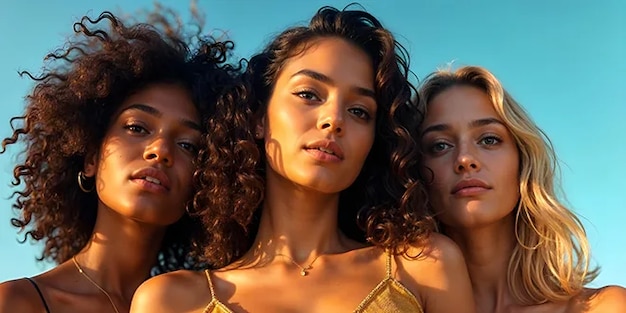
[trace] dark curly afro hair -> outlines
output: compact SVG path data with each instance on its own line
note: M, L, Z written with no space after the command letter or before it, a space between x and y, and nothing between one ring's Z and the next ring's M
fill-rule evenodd
M187 88L192 95L205 126L211 116L221 109L223 95L239 72L239 67L228 64L227 59L234 47L231 41L218 41L209 36L200 36L201 27L192 35L183 34L181 28L168 22L172 17L161 12L149 13L150 24L138 23L128 26L110 12L104 12L94 20L86 16L74 24L74 34L63 48L46 56L43 73L38 77L28 72L20 73L33 79L37 85L28 96L24 115L10 119L14 134L2 141L2 154L9 145L18 143L24 149L20 160L14 169L14 207L19 213L19 217L11 219L12 225L26 231L23 240L43 241L45 247L39 260L47 259L59 263L66 261L82 249L92 234L96 217L97 194L81 192L77 184L77 173L82 170L86 156L99 148L114 112L126 97L152 83L173 83ZM202 252L193 240L203 232L199 222L186 215L168 228L152 271L152 275L182 268L203 267Z

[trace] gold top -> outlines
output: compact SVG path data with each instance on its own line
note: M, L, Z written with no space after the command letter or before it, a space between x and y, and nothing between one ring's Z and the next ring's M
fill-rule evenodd
M413 293L392 276L391 265L392 254L387 253L386 270L386 276L365 298L354 311L354 313L376 313L383 312L388 313L424 313L419 302ZM209 270L205 270L211 294L211 300L203 312L206 313L234 313L228 307L217 299Z

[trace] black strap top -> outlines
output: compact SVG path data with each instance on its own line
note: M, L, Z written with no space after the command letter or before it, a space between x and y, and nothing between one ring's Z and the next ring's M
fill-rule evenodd
M31 283L36 290L44 306L45 310L47 313L51 313L43 295L40 289L34 280L30 278L26 277L25 279Z

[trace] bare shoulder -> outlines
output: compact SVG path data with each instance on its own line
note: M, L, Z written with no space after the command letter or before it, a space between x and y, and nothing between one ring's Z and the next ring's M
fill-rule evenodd
M409 246L405 257L396 257L398 268L397 275L407 288L420 298L426 312L472 312L474 304L469 276L463 255L460 249L452 240L445 236L434 232L423 244ZM449 299L456 299L450 302Z
M42 312L44 308L43 303L32 284L25 279L19 279L17 280L8 281L0 284L0 313L11 312L23 312L27 313L32 312Z
M611 285L596 289L587 289L578 296L571 300L576 302L575 306L579 310L573 310L574 312L599 313L626 312L626 288L614 285Z
M191 271L187 270L181 270L173 272L159 275L149 279L142 284L135 293L132 300L130 312L134 313L147 312L153 313L162 312L191 312L202 311L211 299L210 289L204 272Z
M432 233L426 241L419 245L411 245L403 257L397 257L399 273L420 285L425 286L430 286L436 288L442 287L450 281L467 276L469 277L463 255L460 249L452 240L445 236L438 233Z
M423 244L410 246L407 251L406 256L402 258L402 265L409 269L413 268L418 269L427 269L436 271L432 274L440 273L440 270L446 271L455 268L465 269L465 263L463 255L460 249L452 240L445 236L438 233L433 233Z

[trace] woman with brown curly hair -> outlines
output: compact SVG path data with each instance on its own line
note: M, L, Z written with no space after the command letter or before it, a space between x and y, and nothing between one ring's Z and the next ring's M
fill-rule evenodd
M571 313L594 312L626 312L626 289L616 286L594 289L584 287L597 276L597 269L590 267L590 249L582 223L558 198L555 190L557 161L553 147L546 136L491 72L481 67L467 66L454 71L443 70L433 73L420 88L422 99L421 110L426 116L419 135L424 154L423 167L432 206L440 223L442 232L459 244L466 258L474 292L478 312L567 312Z
M244 75L245 87L238 90L243 105L227 116L237 126L224 130L218 141L209 142L207 157L203 163L203 186L196 198L196 208L209 232L205 244L206 258L223 269L203 272L181 271L155 277L141 286L133 299L132 312L473 312L473 302L467 271L458 247L442 236L432 233L433 221L428 218L422 188L414 172L418 149L409 130L415 129L416 106L411 102L412 87L408 80L408 61L404 50L374 16L359 10L338 10L326 6L317 12L308 26L288 29L276 37L263 52L252 58ZM234 144L231 150L218 150L222 139Z
M27 231L25 236L44 243L43 258L60 264L53 269L35 277L6 282L0 285L0 312L128 312L135 289L146 279L159 273L202 265L201 253L192 238L203 228L186 214L195 191L193 180L198 149L202 144L207 122L220 107L220 95L231 86L237 71L225 62L233 43L215 41L209 37L188 36L168 21L171 16L154 13L148 16L159 26L138 23L128 26L109 12L103 12L95 21L86 16L74 24L75 36L68 42L65 50L49 55L47 67L28 98L24 116L13 118L11 122L22 121L14 130L13 136L3 141L3 149L12 144L25 144L25 159L15 167L14 174L17 198L14 205L21 215L11 220L14 226Z

